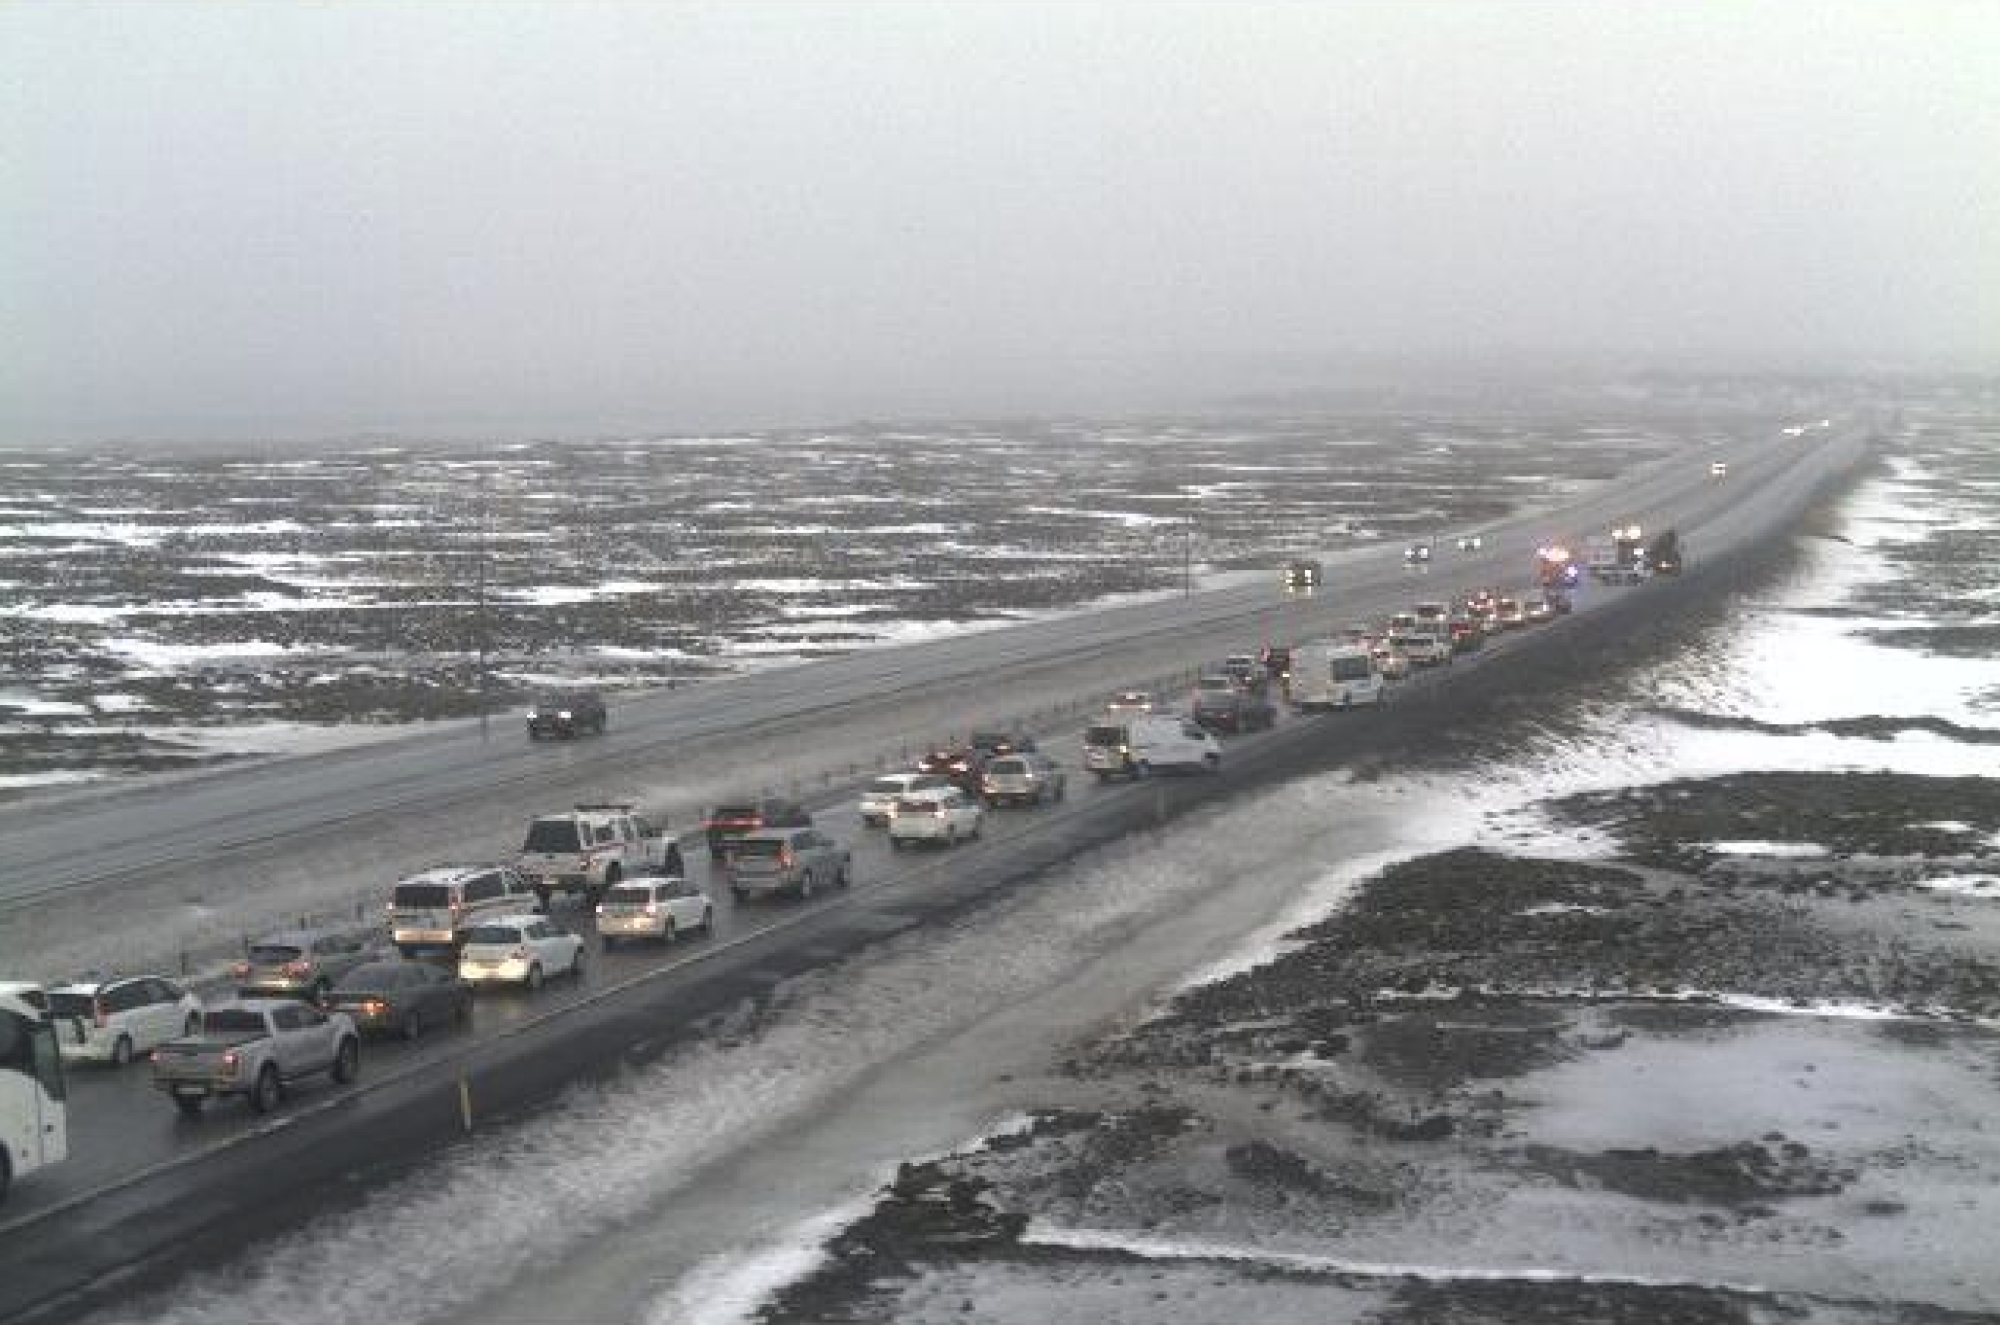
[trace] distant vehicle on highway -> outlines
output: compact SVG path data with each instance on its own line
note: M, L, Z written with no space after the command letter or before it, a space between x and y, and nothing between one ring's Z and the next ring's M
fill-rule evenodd
M1448 663L1451 658L1449 642L1437 633L1426 630L1396 633L1390 636L1389 644L1393 652L1402 656L1413 667L1427 667Z
M968 738L967 745L984 759L1013 753L1032 752L1038 748L1032 735L1019 732L990 730L972 732Z
M769 828L807 827L813 823L810 813L798 802L778 796L760 796L728 800L714 805L704 823L704 830L711 858L718 862L723 861L743 836ZM669 868L661 872L678 872Z
M1159 771L1220 771L1223 751L1217 737L1190 719L1155 714L1101 722L1086 729L1084 737L1084 765L1102 781L1118 776L1145 777Z
M60 1052L66 1060L88 1060L123 1066L160 1044L199 1029L203 1005L199 998L165 976L143 975L100 981L85 981L56 986L47 991L49 1016L57 1027Z
M545 908L555 892L579 893L593 907L607 889L624 878L651 873L678 874L684 871L678 840L626 802L577 803L571 810L539 815L531 820L516 864Z
M1318 588L1323 581L1323 567L1320 561L1308 559L1298 559L1287 563L1282 576L1283 587L1290 592L1309 592Z
M962 840L979 837L983 829L984 811L980 803L957 788L911 794L896 801L888 826L889 839L893 848L899 849L915 843L951 846Z
M805 900L821 887L846 887L851 879L851 856L847 847L819 830L808 828L759 830L740 839L732 856L730 883L732 894L737 900L788 891ZM953 787L921 794L928 796L963 795ZM892 833L896 824L892 816L890 827Z
M1237 682L1241 687L1261 693L1267 688L1269 679L1267 672L1255 655L1244 653L1228 655L1223 661L1222 671Z
M1459 552L1464 553L1476 552L1483 548L1483 539L1479 534L1460 536L1456 541L1456 547Z
M197 1115L208 1098L242 1095L257 1114L275 1109L289 1085L323 1072L340 1084L353 1080L358 1073L359 1037L353 1022L345 1013L328 1013L318 1007L281 999L252 999L205 1010L198 1033L168 1041L153 1052L153 1086L170 1096L184 1115Z
M977 795L986 757L980 750L970 745L931 751L918 760L916 767L919 772L944 776L955 786L969 795Z
M391 959L366 963L351 970L333 987L326 1000L327 1009L347 1014L360 1034L393 1034L414 1041L429 1027L463 1024L471 1013L472 989L450 969L425 960Z
M1104 705L1103 714L1107 720L1151 714L1157 711L1156 698L1148 691L1124 691L1115 696Z
M1721 478L1726 476L1728 472L1727 462L1720 460L1710 462L1709 471L1710 477Z
M1409 544L1405 551L1405 558L1406 564L1414 566L1428 566L1432 559L1433 553L1432 543L1426 541Z
M250 943L243 959L234 963L233 972L239 996L303 996L316 1002L324 999L335 982L355 967L375 956L372 946L361 934L342 929L314 928L275 932Z
M516 914L483 922L467 930L458 963L458 977L472 985L515 984L536 991L549 979L563 974L582 977L584 939L538 914Z
M526 713L526 730L531 740L550 738L570 738L586 734L603 734L607 725L607 708L600 694L589 690L544 693L535 697Z
M872 780L864 790L859 801L859 814L864 824L873 827L886 826L894 803L899 796L956 785L948 775L935 773L899 772L880 775Z
M1302 712L1380 704L1384 697L1383 676L1375 657L1369 648L1357 644L1325 642L1302 647L1295 656L1297 664L1291 698L1292 704Z
M1194 722L1209 731L1235 733L1269 729L1275 722L1276 710L1261 692L1238 688L1218 689L1205 689L1198 692L1191 708L1190 716Z
M1054 761L1035 751L997 757L987 763L982 782L982 794L989 807L1005 804L1039 805L1047 801L1061 802L1066 795L1066 772Z
M530 908L534 894L527 878L510 866L491 864L438 866L404 878L394 885L385 913L391 941L406 958L427 950L456 951L463 929L481 920Z
M683 933L713 934L713 903L695 883L681 877L643 877L623 881L609 890L596 909L598 931L606 949L629 939L645 939L671 944Z

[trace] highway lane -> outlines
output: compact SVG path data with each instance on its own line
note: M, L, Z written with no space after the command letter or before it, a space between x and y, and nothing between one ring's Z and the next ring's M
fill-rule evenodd
M502 1108L531 1102L571 1074L628 1055L636 1044L659 1045L701 1014L796 970L960 907L1067 854L1241 783L1306 751L1324 760L1328 734L1357 749L1394 731L1396 708L1381 714L1344 715L1289 723L1275 733L1234 742L1225 777L1099 788L1079 781L1065 806L999 815L988 841L948 852L893 856L836 810L825 816L836 832L859 843L857 887L804 906L731 907L725 889L716 889L722 920L716 940L659 951L628 950L601 956L580 988L555 987L538 1000L504 996L483 1000L474 1030L413 1046L373 1046L358 1089L309 1088L274 1120L255 1120L227 1105L188 1125L147 1088L141 1072L78 1074L78 1158L21 1191L1 1230L116 1227L119 1236L98 1255L143 1259L148 1239L193 1232L177 1226L189 1198L229 1174L250 1182L246 1156L313 1137L328 1145L375 1120L366 1151L380 1154L383 1135L409 1128L411 1145L439 1145L450 1085L463 1075L482 1082L482 1104ZM1716 559L1796 516L1815 485L1855 451L1852 438L1796 467L1772 462L1753 493L1708 487L1701 521L1676 516ZM1480 690L1479 676L1549 651L1597 617L1629 616L1672 585L1590 593L1578 617L1507 637L1491 655L1424 688L1431 708ZM1470 562L1459 577L1433 570L1412 593L1412 576L1387 576L1383 599L1363 610L1346 594L1336 619L1378 614L1404 602L1487 581ZM75 1266L36 1264L21 1292L41 1292L92 1260L83 1255ZM425 1123L391 1124L390 1101L422 1099ZM1059 745L1074 741L1072 728L1055 733Z
M915 744L1008 715L1009 687L1064 693L1100 692L1263 638L1328 630L1415 595L1400 546L1345 551L1332 558L1327 589L1311 601L1286 600L1271 576L1228 588L709 682L675 692L618 700L611 739L557 748L530 746L507 714L483 737L477 723L455 724L367 747L157 780L149 785L79 791L0 808L0 912L59 893L90 893L140 877L181 888L177 874L211 875L221 865L253 872L276 855L292 868L311 868L323 849L330 867L355 868L356 825L371 826L387 815L505 805L517 819L650 765L707 760L751 740L810 735L827 716ZM1450 552L1448 530L1430 575L1505 586L1525 583L1534 547L1552 536L1577 537L1622 521L1697 523L1714 518L1722 505L1748 501L1772 471L1819 444L1819 434L1789 439L1774 430L1729 445L1677 455L1563 504L1483 525L1484 550L1471 556ZM443 824L423 836L428 860L491 854L484 831L459 835ZM1706 471L1712 457L1730 461L1731 478L1717 483ZM958 716L949 726L910 720L943 709ZM842 750L825 749L825 768L837 767ZM793 771L811 777L808 760Z

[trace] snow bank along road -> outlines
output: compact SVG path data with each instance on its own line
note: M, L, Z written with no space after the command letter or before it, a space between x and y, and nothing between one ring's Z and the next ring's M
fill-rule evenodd
M1762 439L1657 465L1565 508L1486 527L1484 555L1443 560L1420 580L1402 567L1399 547L1351 557L1336 565L1323 600L1285 608L1284 633L1385 614L1414 598L1442 598L1477 584L1522 584L1535 543L1629 520L1679 526L1696 555L1684 580L1590 594L1577 616L1511 638L1488 658L1418 688L1422 702L1371 714L1305 720L1234 742L1223 778L1084 790L1063 807L1002 817L984 845L892 862L877 842L860 847L856 889L806 905L725 910L717 943L599 959L584 985L547 999L486 1002L472 1034L370 1053L358 1088L308 1087L270 1122L224 1108L190 1126L132 1074L78 1074L72 1161L19 1191L0 1244L0 1319L73 1311L79 1291L222 1251L356 1192L357 1182L435 1152L459 1131L459 1082L469 1082L479 1116L532 1106L569 1081L650 1055L777 982L883 937L961 910L996 888L1193 802L1350 755L1391 753L1417 729L1463 719L1493 693L1535 685L1532 672L1580 662L1722 583L1771 535L1783 531L1863 450L1860 428ZM516 829L524 815L600 789L608 770L671 764L690 746L713 741L710 774L758 781L754 768L730 766L729 751L777 733L836 763L828 736L915 709L950 708L961 728L1003 711L1010 688L1069 684L1080 697L1246 646L1272 622L1275 587L1258 585L727 681L621 708L616 741L560 750L480 744L476 732L205 777L165 787L63 798L0 818L14 922L50 901L100 903L145 879L220 868L252 876L276 855L353 870L355 826L385 812L439 826L463 818L466 804L499 802ZM493 857L515 845L511 836L441 846L435 854ZM424 860L380 861L381 883ZM838 835L860 842L838 811L823 816ZM1730 461L1728 480L1708 476L1710 458ZM106 841L79 862L76 842Z

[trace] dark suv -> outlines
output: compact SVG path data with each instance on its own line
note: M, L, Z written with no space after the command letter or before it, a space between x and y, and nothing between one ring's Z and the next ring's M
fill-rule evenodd
M553 692L537 696L527 711L526 726L530 740L573 737L587 733L600 734L605 730L607 714L603 699L594 691Z
M973 745L963 747L934 750L921 757L915 765L916 772L938 774L949 778L953 784L976 798L980 793L985 764L990 755Z
M810 827L813 822L808 811L796 802L778 797L767 796L724 801L714 806L704 823L704 830L711 857L720 862L737 838L765 829Z

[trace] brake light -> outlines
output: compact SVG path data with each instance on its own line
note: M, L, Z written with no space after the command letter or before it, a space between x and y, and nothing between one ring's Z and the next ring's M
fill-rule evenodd
M450 904L448 908L451 918L455 921L464 914L465 908L462 902L455 901Z
M644 906L643 913L648 916L657 916L659 912L657 903L649 900Z
M221 1060L222 1066L232 1072L236 1070L239 1064L239 1056L235 1050L228 1050L223 1053Z
M284 965L283 970L286 975L293 977L303 977L311 972L311 962L302 959L289 962Z
M782 848L778 856L779 867L788 868L794 863L794 855L790 847Z
M250 963L246 960L238 960L232 964L232 973L239 978L247 977L250 973Z
M386 1005L384 1001L379 999L368 999L363 1002L362 1009L368 1016L382 1016L386 1011Z

